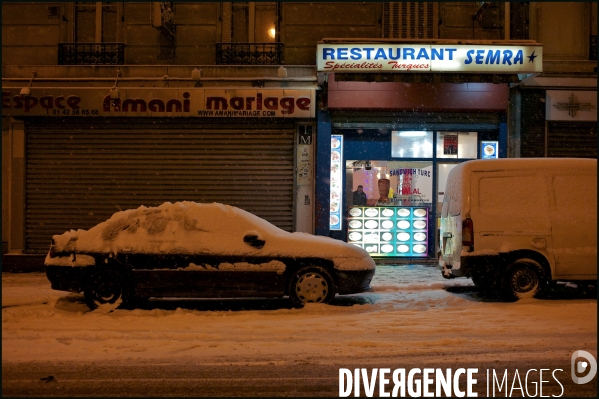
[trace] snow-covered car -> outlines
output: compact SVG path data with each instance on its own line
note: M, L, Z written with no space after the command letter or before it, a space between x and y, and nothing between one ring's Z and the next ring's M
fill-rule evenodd
M74 292L83 292L87 304L92 310L99 307L111 309L133 303L133 298L167 297L196 298L283 297L287 294L296 307L309 302L331 303L336 294L352 294L368 291L375 271L375 264L369 254L361 248L335 239L302 233L289 233L254 215L238 208L221 204L204 204L192 202L167 203L155 207L142 207L115 213L110 219L87 230L73 230L53 236L51 248L45 260L45 271L53 289Z

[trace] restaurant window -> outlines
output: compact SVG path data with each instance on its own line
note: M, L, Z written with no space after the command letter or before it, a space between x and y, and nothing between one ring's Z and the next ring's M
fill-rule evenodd
M391 156L394 158L433 158L433 131L392 131L391 139L392 143L392 152Z
M75 18L74 41L78 43L90 43L113 42L117 42L117 17L118 11L116 2L94 2L90 3L84 2L79 2L75 4Z
M437 132L436 149L436 158L470 158L475 159L477 158L478 138L478 132Z
M433 198L433 165L432 161L369 161L365 164L360 161L350 161L346 163L352 166L349 170L351 177L352 192L356 190L361 185L367 199L367 205L402 206L414 206L432 204ZM380 179L388 180L388 188L381 192ZM386 197L383 204L380 200L384 193Z

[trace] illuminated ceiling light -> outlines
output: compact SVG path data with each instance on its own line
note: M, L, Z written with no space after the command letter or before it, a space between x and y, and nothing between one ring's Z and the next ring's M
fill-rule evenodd
M275 39L276 33L276 31L274 27L268 30L269 37L273 39Z
M425 131L401 131L400 133L399 131L399 136L406 137L417 137L426 136L427 132Z

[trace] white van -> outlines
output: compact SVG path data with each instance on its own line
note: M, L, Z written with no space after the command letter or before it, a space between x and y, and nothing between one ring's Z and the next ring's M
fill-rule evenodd
M570 158L512 159L480 160L467 161L456 166L449 173L444 196L440 228L439 265L445 278L471 277L476 285L484 289L498 289L510 296L520 297L533 296L546 284L560 280L596 285L597 273L597 160Z

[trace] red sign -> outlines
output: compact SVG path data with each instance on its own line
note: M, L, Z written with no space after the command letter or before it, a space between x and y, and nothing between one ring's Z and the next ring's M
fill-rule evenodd
M185 88L181 89L129 88L118 89L118 95L111 95L108 90L93 88L35 88L30 95L20 95L20 88L2 88L2 109L4 115L19 116L121 116L157 117L164 116L189 117L248 117L311 118L315 117L315 91L308 89L207 89Z

